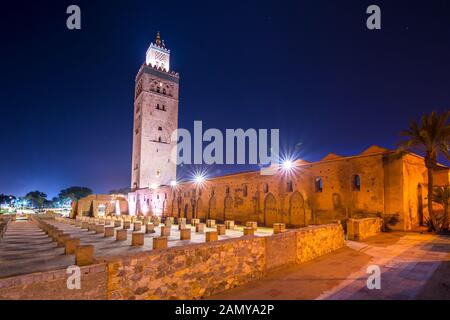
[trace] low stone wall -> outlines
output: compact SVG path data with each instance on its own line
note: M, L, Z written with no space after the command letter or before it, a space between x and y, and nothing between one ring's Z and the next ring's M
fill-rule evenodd
M80 268L81 274L81 290L70 290L67 286L67 280L70 275L65 269L53 271L35 273L7 278L0 279L0 300L103 300L107 298L106 291L107 293L107 269L105 264L100 264Z
M313 226L292 230L266 237L248 236L212 242L208 242L145 252L128 255L103 258L96 258L99 265L82 268L82 290L68 290L66 284L68 275L65 270L40 273L4 279L0 279L0 299L163 299L201 299L261 278L273 269L292 264L305 262L338 249L345 245L343 228L340 224Z
M381 232L383 228L383 218L365 218L363 219L349 219L347 222L347 226L348 240L361 241L377 234Z

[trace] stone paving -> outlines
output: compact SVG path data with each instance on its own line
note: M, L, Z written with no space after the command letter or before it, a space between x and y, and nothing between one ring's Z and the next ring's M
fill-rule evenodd
M24 220L10 223L4 237L0 242L0 278L29 273L64 268L74 264L74 255L64 255L64 248L58 248L56 242L54 242L33 222ZM155 228L156 233L144 235L144 246L131 247L132 235L133 230L128 230L127 241L116 241L115 237L105 238L104 235L68 224L51 220L46 221L62 230L73 238L80 238L80 245L95 245L95 258L133 253L152 250L154 237L160 237L160 227ZM192 231L190 240L180 240L180 232L177 225L173 225L168 241L169 247L205 242L205 233L196 233L194 227L187 225ZM241 237L243 233L241 226L236 226L234 230L226 230L226 235L219 235L219 241L231 238ZM256 236L267 236L272 234L272 229L259 227ZM205 231L212 231L217 229L205 227Z
M411 233L383 233L364 242L347 241L348 247L301 265L282 269L271 273L264 278L209 298L212 299L236 299L240 300L257 299L286 299L290 300L307 299L353 300L384 299L450 299L450 278L445 275L450 274L450 237ZM381 290L369 290L366 285L368 276L367 267L371 265L379 265L381 270ZM442 272L437 273L438 267Z

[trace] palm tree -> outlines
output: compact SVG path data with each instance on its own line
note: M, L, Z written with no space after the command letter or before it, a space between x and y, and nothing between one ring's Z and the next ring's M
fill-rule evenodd
M448 229L448 210L450 206L450 189L449 185L444 187L436 187L434 190L433 197L433 201L442 205L444 210L444 214L441 220L436 222L440 225L440 230L444 230Z
M406 138L406 139L398 144L401 150L413 151L416 152L423 153L425 157L424 160L428 173L428 210L433 227L436 228L437 224L436 218L433 212L432 204L433 186L433 171L437 166L438 160L438 156L441 152L448 160L449 158L450 128L448 121L450 112L447 111L440 115L433 111L430 115L423 115L420 124L414 121L410 122L409 128L401 132L400 135Z

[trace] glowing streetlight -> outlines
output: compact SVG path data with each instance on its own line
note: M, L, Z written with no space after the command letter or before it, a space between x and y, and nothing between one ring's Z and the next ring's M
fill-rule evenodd
M170 186L175 187L177 186L177 181L173 180L170 182Z
M158 185L157 184L153 184L149 187L152 189L157 189L158 187Z
M204 183L205 179L205 177L201 175L196 175L194 179L195 183L199 185L202 185L200 184Z

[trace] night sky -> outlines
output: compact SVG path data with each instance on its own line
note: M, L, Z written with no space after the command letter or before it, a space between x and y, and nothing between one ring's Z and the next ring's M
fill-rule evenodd
M317 160L331 152L343 155L356 154L373 144L393 149L398 139L398 133L407 126L409 121L433 110L442 111L450 107L450 1L271 1L136 1L18 1L2 2L0 62L1 66L0 89L1 122L0 193L11 193L20 196L31 190L38 189L53 197L62 189L74 185L87 186L100 193L130 185L134 85L135 76L145 57L145 52L158 29L171 53L171 68L180 73L180 127L190 129L194 120L202 120L205 128L280 128L283 149L291 150L300 142L299 156L307 160ZM66 27L66 7L71 4L80 5L82 13L82 31L69 31ZM370 31L366 28L366 8L371 4L380 5L382 12L382 30ZM249 169L244 166L213 168L212 175Z

